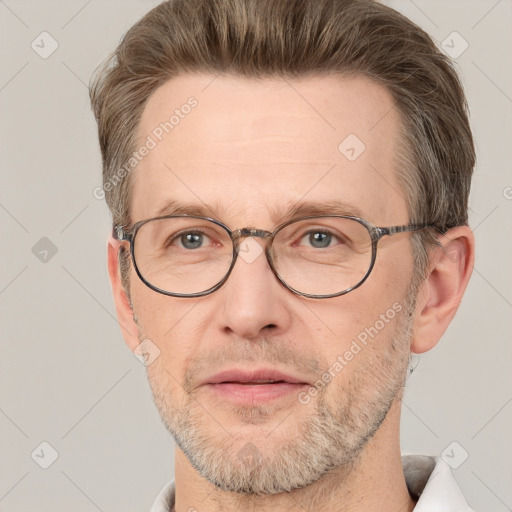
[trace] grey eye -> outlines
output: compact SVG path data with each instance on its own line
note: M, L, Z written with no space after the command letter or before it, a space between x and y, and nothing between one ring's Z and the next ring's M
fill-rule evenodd
M313 232L309 234L309 243L314 247L319 248L323 248L328 247L331 243L332 239L332 235L330 233L322 232Z
M180 241L183 247L187 249L196 249L202 246L204 237L202 233L197 233L189 232L191 233L182 234L180 237Z

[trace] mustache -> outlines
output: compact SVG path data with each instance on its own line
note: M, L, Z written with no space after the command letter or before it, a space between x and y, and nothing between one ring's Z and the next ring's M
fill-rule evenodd
M322 371L322 366L313 354L303 354L288 340L279 340L267 337L256 340L239 339L230 341L230 343L202 354L191 360L185 375L184 387L187 392L194 388L193 383L197 381L196 376L209 371L211 372L227 364L233 365L240 364L251 364L258 363L258 366L284 366L304 375L319 375Z

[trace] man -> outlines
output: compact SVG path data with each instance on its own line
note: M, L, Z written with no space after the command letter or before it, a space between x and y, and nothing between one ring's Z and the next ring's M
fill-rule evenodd
M113 215L113 234L108 247L108 266L120 325L128 347L145 359L153 397L165 424L176 441L175 480L158 496L152 511L397 511L470 510L441 458L401 457L399 442L400 407L411 353L423 353L436 345L455 314L469 280L474 257L474 238L467 224L467 202L475 156L462 87L447 58L439 52L427 34L392 9L367 0L176 0L160 4L132 27L91 86L91 99L99 129L106 198Z

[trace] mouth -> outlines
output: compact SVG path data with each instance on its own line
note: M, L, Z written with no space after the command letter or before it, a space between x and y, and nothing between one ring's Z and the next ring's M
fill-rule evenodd
M252 381L228 381L220 382L220 384L227 384L231 383L231 384L252 385L260 385L269 384L282 383L287 381L281 380L254 380Z
M311 385L301 378L287 374L271 369L263 369L248 371L234 369L218 373L207 379L201 385L206 388L219 397L241 404L252 404L261 403L293 396L298 394L305 386Z

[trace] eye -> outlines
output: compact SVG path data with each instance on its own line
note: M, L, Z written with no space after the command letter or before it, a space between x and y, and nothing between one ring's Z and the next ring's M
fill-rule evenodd
M183 248L191 250L201 248L209 239L205 234L199 231L190 231L188 232L183 232L175 237L172 241L170 245L172 245L176 243Z
M322 230L314 230L316 231L311 231L302 237L300 243L305 245L309 245L314 248L327 248L334 244L335 242L339 243L339 239L334 235L328 231Z

